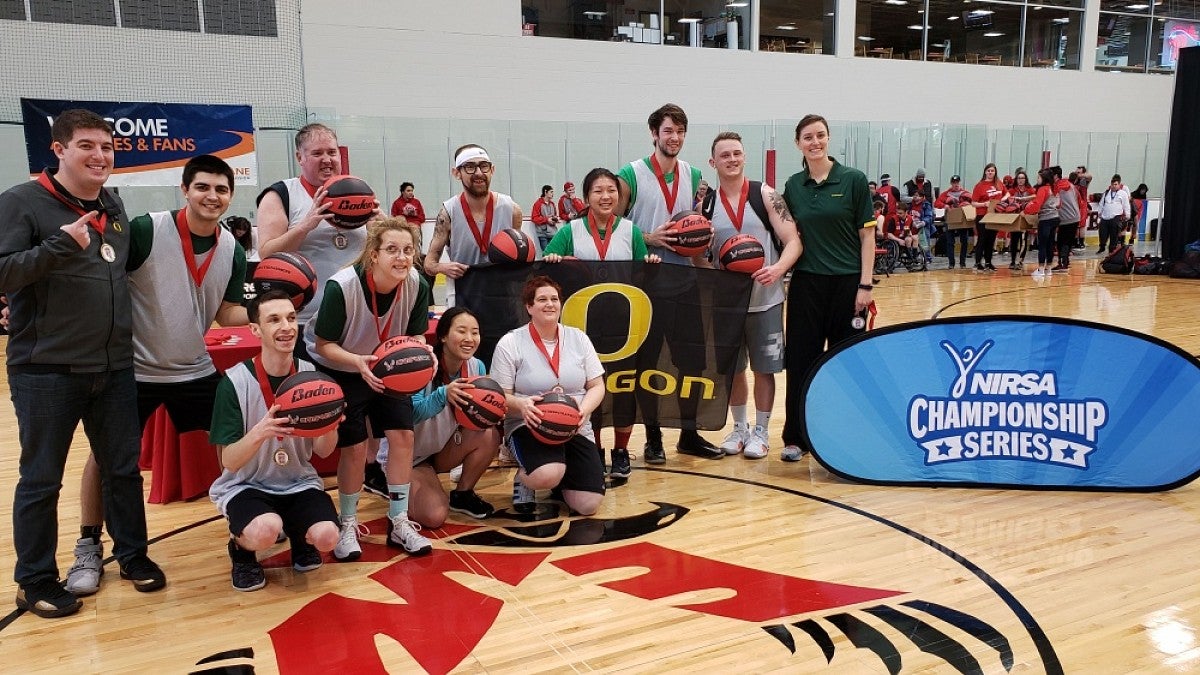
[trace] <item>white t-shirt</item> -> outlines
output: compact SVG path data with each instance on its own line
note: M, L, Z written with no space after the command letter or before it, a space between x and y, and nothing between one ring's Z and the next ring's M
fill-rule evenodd
M533 341L527 324L510 331L498 341L492 359L490 375L503 389L525 396L539 395L548 392L557 386L566 394L581 402L586 392L586 383L590 380L604 375L603 367L588 336L577 328L560 325L557 347L561 352L558 377L556 377L545 356ZM504 428L506 437L525 423L522 417L511 415L505 419ZM590 423L586 421L580 432L586 436L591 434ZM554 345L545 344L546 348L552 356Z

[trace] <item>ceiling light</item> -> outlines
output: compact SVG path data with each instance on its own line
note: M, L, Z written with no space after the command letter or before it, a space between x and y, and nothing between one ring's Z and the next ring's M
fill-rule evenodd
M1061 17L1063 18L1057 18L1052 20L1052 22L1060 24L1066 24L1070 22L1070 19L1066 17Z
M778 30L797 30L796 26L792 25L779 25L775 27Z
M700 23L703 19L695 18L682 18L677 20L677 23Z
M741 1L743 2L728 2L725 7L745 7L749 5L749 2Z
M976 16L985 16L994 14L994 10L989 10L983 9L985 10L972 10L969 15Z
M835 13L833 12L827 12L824 16L831 17L835 16Z
M1148 4L1137 3L1139 4L1131 4L1126 6L1126 9L1132 11L1139 11L1144 10L1149 8Z
M924 12L924 10L922 9L918 10L917 11L918 14L923 14Z
M908 0L884 0L884 4L895 5L904 5L908 4Z
M856 38L860 41L867 41L865 42L873 41L875 38L868 36L859 36Z
M585 11L583 13L585 17L596 19L601 18L607 14L607 12L601 11Z
M947 17L947 20L951 21L958 20L960 16L954 15Z
M997 37L1002 36L1005 34L1001 32L988 32L983 34L986 37Z

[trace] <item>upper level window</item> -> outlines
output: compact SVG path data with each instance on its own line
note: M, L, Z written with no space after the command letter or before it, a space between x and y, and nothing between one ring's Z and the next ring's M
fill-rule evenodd
M1171 74L1175 71L1179 49L1200 45L1200 4L1195 0L1102 0L1097 36L1096 69L1101 70Z

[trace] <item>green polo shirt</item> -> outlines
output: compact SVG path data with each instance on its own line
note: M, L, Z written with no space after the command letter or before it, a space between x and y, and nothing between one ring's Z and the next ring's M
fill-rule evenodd
M807 169L793 175L786 181L783 197L798 227L805 248L794 269L807 273L825 275L860 275L862 266L860 228L875 226L876 222L866 176L859 170L844 166L834 160L833 166L826 180L819 184L810 177Z

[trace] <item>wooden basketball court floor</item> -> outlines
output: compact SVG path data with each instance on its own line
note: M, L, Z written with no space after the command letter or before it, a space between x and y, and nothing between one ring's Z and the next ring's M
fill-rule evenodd
M1080 673L1185 672L1200 669L1200 484L1152 494L873 487L838 479L809 457L793 465L779 461L782 390L771 426L776 443L768 460L703 460L669 454L665 467L645 469L639 457L629 484L610 491L594 519L571 517L545 497L532 523L502 515L480 523L454 514L427 558L407 559L381 546L385 503L365 494L361 509L372 530L360 561L294 574L282 544L274 553L265 590L241 594L230 589L225 526L208 500L147 506L152 555L168 573L169 586L159 593L136 594L110 560L101 590L75 616L50 621L6 609L0 615L0 669L9 672L273 673L278 672L584 672ZM1003 269L993 274L940 270L891 276L878 286L879 326L933 317L1000 313L1077 317L1153 334L1200 354L1200 285L1163 277L1105 276L1085 257L1066 274L1038 281ZM77 531L78 479L87 445L78 433L60 503L59 562L64 575ZM17 468L16 424L10 405L0 410L0 515L8 523ZM493 469L483 479L479 491L498 507L509 507L512 469ZM12 547L0 545L0 599L13 609ZM1099 364L1118 378L1136 378L1116 354ZM631 447L640 455L640 429Z

